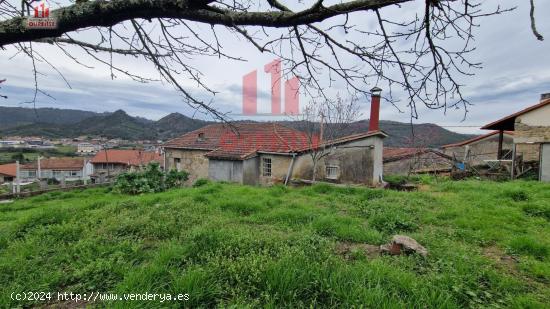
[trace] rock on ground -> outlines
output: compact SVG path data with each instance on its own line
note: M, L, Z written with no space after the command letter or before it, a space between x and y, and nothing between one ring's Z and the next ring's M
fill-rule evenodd
M380 246L381 252L393 255L399 255L405 253L407 254L414 253L424 256L424 257L428 255L428 250L417 242L417 241L407 236L401 235L395 235L390 243L385 245Z

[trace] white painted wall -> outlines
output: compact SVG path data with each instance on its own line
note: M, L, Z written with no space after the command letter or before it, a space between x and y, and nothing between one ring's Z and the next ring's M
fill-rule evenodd
M524 124L532 126L550 126L550 104L547 105L522 115L518 116L516 120Z

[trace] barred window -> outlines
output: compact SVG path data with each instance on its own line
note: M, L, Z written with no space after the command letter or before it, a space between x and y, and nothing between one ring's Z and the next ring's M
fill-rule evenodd
M262 161L262 166L263 176L270 177L271 177L272 173L272 162L271 158L263 158Z
M338 177L338 166L326 166L326 178L331 179L337 179Z

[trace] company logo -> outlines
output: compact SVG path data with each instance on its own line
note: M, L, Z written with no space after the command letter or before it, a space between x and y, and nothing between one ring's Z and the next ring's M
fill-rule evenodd
M281 69L281 59L276 59L264 66L264 72L271 74L271 113L268 115L297 115L299 110L299 81L297 77L294 77L284 82L284 95L285 99L284 112L281 107L281 82L282 78ZM258 115L257 84L257 70L255 70L243 76L243 115Z
M26 27L30 29L57 29L57 19L53 17L50 17L50 7L47 1L43 1L33 8L33 16L28 17L25 22Z

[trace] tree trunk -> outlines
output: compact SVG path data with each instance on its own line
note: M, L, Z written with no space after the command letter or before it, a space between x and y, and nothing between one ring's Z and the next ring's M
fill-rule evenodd
M313 182L317 181L316 180L316 173L317 161L315 158L313 161L312 181Z

